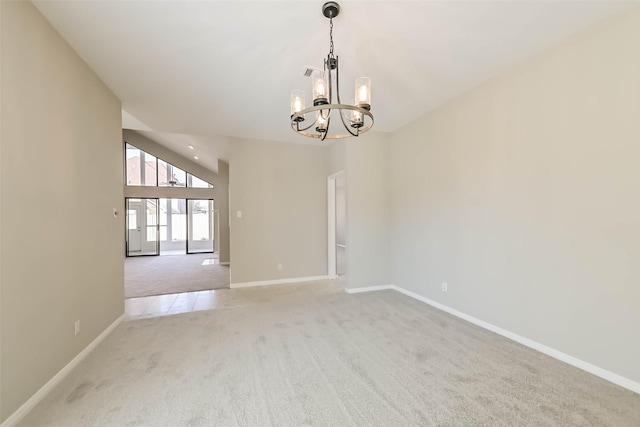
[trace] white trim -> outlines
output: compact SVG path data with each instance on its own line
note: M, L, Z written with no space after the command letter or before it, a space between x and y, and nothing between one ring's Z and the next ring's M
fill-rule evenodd
M327 201L328 211L328 259L328 277L335 278L337 274L336 246L336 227L337 229L336 220L336 179L329 177L327 183L327 193L328 197Z
M345 292L352 294L367 292L384 290L395 289L394 285L381 285L377 286L366 287L350 288L345 288Z
M1 424L0 427L11 427L16 424L25 416L57 385L93 350L124 320L126 314L123 314L109 326L73 359L45 384L28 400Z
M321 280L327 280L331 278L327 275L323 276L319 276L305 277L293 278L259 281L247 282L231 283L229 288L239 288L271 285L282 284L305 282Z
M345 289L346 292L352 293L392 289L462 319L493 332L566 363L587 372L639 394L640 394L640 383L587 362L540 343L494 325L427 298L418 294L395 285L387 285L385 286L377 286L366 288L361 288Z
M339 247L346 249L346 245L342 244L336 243L336 246Z

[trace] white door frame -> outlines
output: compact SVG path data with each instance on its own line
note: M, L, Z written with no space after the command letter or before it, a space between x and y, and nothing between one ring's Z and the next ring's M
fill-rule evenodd
M336 253L336 183L337 179L344 176L345 171L343 170L328 176L327 182L328 206L328 275L330 279L336 279L337 276Z

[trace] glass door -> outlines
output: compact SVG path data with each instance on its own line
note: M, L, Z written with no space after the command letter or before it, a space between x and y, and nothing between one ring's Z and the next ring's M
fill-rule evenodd
M158 206L158 199L138 198L129 198L125 199L126 219L126 256L159 255L158 218L159 211Z
M183 255L186 253L187 233L187 212L186 199L168 199L162 198L160 201L160 255Z
M187 253L210 253L214 252L214 201L210 199L187 199L188 232Z

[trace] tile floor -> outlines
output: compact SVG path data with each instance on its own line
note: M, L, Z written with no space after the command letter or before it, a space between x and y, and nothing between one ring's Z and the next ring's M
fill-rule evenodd
M215 308L219 290L206 290L200 291L134 298L125 299L125 318L128 320L162 316L211 309Z
M253 287L249 288L222 289L187 292L125 299L125 320L131 320L164 316L206 310L231 308L259 304L278 298L290 297L296 298L300 286L306 288L305 294L313 295L317 293L322 294L334 292L340 293L344 291L346 283L346 276L341 276L334 280L322 280L310 282Z

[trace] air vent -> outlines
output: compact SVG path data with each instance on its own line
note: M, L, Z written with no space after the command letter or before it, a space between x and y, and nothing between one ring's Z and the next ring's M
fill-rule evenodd
M306 77L310 77L313 71L318 70L319 70L319 68L308 66L306 66L304 70L304 76Z

